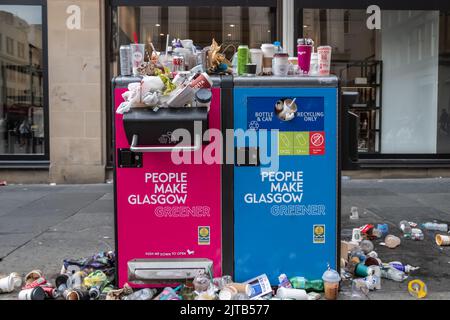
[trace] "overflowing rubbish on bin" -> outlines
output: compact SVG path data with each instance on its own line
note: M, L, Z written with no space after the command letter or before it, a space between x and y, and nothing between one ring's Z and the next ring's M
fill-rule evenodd
M216 40L212 39L211 45L203 48L195 45L191 39L174 39L170 42L170 34L167 38L165 51L157 51L152 43L146 44L138 43L137 34L134 34L134 43L121 46L120 51L121 76L133 76L143 78L128 85L128 91L123 94L124 101L116 111L121 114L127 112L132 108L149 107L157 109L167 107L195 107L209 102L197 96L197 91L201 89L208 89L213 86L209 75L232 74L242 76L255 76L259 75L274 76L326 76L330 75L331 47L327 46L318 46L314 53L314 42L310 39L298 39L298 57L290 57L283 49L280 42L262 44L260 48L250 48L246 45L239 45L237 49L233 44L225 44L219 45ZM232 56L229 60L226 55L230 55L230 50Z

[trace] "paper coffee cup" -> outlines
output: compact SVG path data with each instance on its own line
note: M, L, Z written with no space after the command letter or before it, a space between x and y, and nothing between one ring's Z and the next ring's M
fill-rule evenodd
M317 48L317 51L319 59L319 75L323 76L327 76L330 74L331 64L331 53L332 49L331 46L321 46Z
M32 270L32 271L28 273L25 277L25 283L27 284L31 283L36 280L42 277L43 275L43 274L41 270Z
M143 62L144 62L145 50L145 44L138 44L132 43L134 44L130 44L131 50L131 57L133 74L134 76L138 76L139 74L138 69Z
M262 70L264 74L271 74L272 72L272 60L275 53L275 48L274 44L266 43L261 45L261 50L263 54L263 63Z
M213 82L212 80L206 72L199 74L196 78L191 81L190 86L191 88L198 89L204 88L207 89L212 87L213 86Z
M19 292L18 299L21 300L44 300L45 298L45 291L40 287L35 287L37 288L26 289Z
M362 241L362 239L361 230L358 228L354 228L352 232L352 242L356 242L358 243Z
M256 75L258 75L262 73L263 57L263 53L261 49L250 49L250 58L252 63L256 64Z
M16 288L20 288L22 284L22 279L21 275L15 272L11 273L10 275L13 279L14 283L14 287Z
M435 238L436 243L440 246L450 246L450 236L446 235L437 234Z
M65 300L80 300L80 298L78 292L74 290L66 290L63 292L63 296Z
M235 287L227 285L220 291L219 296L219 300L232 300L234 296L238 293L237 289Z
M231 283L226 286L231 287L232 287L236 289L237 291L237 293L243 293L248 295L249 297L251 294L251 288L249 284L233 283Z
M0 280L0 293L9 293L13 291L15 287L14 284L14 277L13 277L10 275L1 279Z

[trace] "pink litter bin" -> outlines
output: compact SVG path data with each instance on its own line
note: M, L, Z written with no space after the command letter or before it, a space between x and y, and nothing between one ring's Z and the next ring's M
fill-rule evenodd
M156 111L144 108L137 108L123 114L114 113L114 139L115 163L114 178L117 272L117 283L120 288L126 283L133 287L151 287L174 286L194 277L198 272L205 272L215 276L222 276L222 258L221 191L222 187L221 164L206 162L202 155L210 143L206 129L221 129L221 90L218 84L221 80L215 78L210 108L161 108ZM114 112L123 101L122 94L126 91L129 83L139 81L139 78L119 77L113 80L113 94ZM173 143L171 135L174 130L179 128L195 133L192 142L181 147ZM180 154L191 159L191 164L177 164L172 161L172 152L177 148L183 148ZM195 129L201 123L202 140Z

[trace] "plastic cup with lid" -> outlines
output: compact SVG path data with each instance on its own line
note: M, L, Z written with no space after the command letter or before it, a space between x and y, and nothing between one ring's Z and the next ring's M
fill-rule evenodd
M339 284L341 280L341 278L338 272L328 267L328 268L324 273L322 277L324 284L325 298L328 300L336 300L338 296Z

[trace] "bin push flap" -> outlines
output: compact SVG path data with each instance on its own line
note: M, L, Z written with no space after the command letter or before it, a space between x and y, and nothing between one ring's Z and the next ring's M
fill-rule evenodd
M208 274L213 266L213 262L208 259L197 259L136 259L128 262L128 281L136 283L157 283L176 282L193 278L199 274Z
M130 148L133 152L159 152L182 151L194 151L200 148L202 144L204 134L208 129L208 111L206 107L194 107L192 108L161 108L156 111L146 108L136 108L124 114L123 119L124 128ZM191 143L184 146L174 145L182 142L173 138L172 133L178 129L183 129L189 132Z

